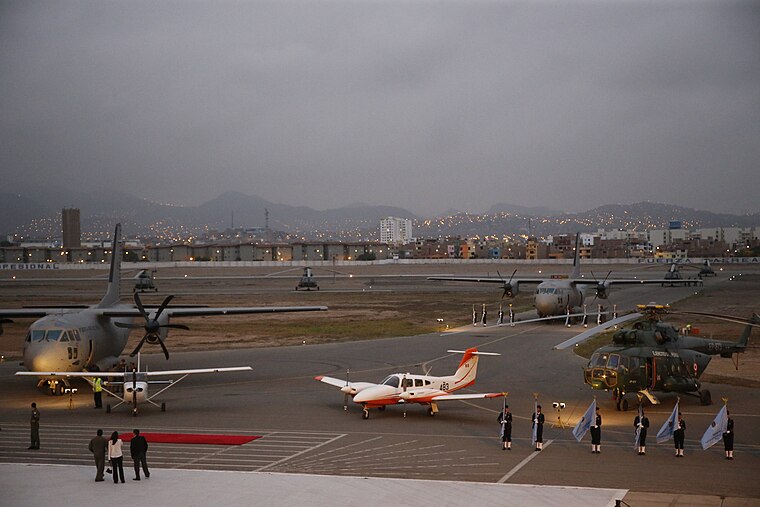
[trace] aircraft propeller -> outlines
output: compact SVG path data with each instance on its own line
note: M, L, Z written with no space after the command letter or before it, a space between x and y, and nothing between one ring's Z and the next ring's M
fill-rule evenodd
M591 275L597 283L595 295L592 303L596 301L596 298L607 299L608 295L608 290L609 286L606 282L612 272L611 269L600 283L592 270Z
M140 350L145 342L153 344L158 343L161 347L166 358L169 359L169 353L161 337L160 328L189 330L188 326L181 324L161 324L159 318L162 313L174 296L169 294L161 304L152 319L149 314L145 309L140 299L139 294L135 291L134 298L136 306L145 320L145 324L141 324L114 322L117 327L132 329L144 328L145 334L129 357L134 357Z
M502 279L503 283L504 281L502 298L507 297L514 297L514 292L512 284L512 281L516 273L517 269L515 269L512 274L506 282L501 275L497 269L497 275Z

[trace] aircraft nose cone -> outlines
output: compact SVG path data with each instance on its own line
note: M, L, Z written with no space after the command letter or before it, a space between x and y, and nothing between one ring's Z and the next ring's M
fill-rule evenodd
M59 371L67 369L65 365L53 350L34 344L28 346L23 355L24 365L29 371Z
M544 296L536 296L535 302L535 306L538 313L543 316L550 316L555 314L555 306L552 300Z

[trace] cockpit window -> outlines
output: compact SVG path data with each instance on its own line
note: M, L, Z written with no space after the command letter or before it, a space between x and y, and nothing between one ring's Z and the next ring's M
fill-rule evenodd
M31 331L31 337L32 341L42 341L45 337L45 331L43 330L35 330Z
M592 355L589 364L593 367L606 367L608 358L607 354L596 353Z
M49 330L47 331L46 340L49 341L58 341L62 333L62 330Z
M28 332L25 339L25 342L31 342L31 332Z
M617 369L619 362L620 356L616 354L611 354L609 358L607 366L611 369Z
M404 378L402 381L402 387L406 388L413 387L414 385L413 379L408 378Z
M68 342L69 340L69 336L68 332L63 332L61 335L60 340L58 341L64 342Z
M399 386L399 379L396 375L392 375L388 377L382 382L383 385L387 385L396 388L400 387Z

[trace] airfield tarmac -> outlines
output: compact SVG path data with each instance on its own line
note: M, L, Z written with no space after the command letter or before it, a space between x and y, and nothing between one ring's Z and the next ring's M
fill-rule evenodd
M142 356L151 369L251 365L254 372L190 378L166 393L167 413L145 406L136 420L119 408L109 415L93 409L87 385L72 400L43 396L29 380L13 376L17 363L1 363L0 463L18 463L91 465L91 457L85 447L95 427L128 431L136 425L144 431L255 434L264 437L242 446L225 447L152 444L149 457L152 468L213 470L509 484L529 484L629 490L624 499L630 505L696 505L698 495L707 505L760 505L760 485L753 479L760 471L760 405L755 388L719 384L708 385L714 401L727 396L737 432L736 460L725 461L720 443L706 452L699 449L699 439L720 406L701 407L695 397L681 399L681 409L687 422L686 459L675 460L671 443L655 445L653 435L672 410L673 396L662 396L663 405L646 408L651 424L647 456L638 456L633 449L633 411L618 413L605 393L596 392L604 422L601 455L590 454L589 436L578 444L569 433L595 394L582 383L581 366L586 362L569 351L555 351L550 348L579 331L556 325L529 325L521 326L465 326L449 332L354 342L200 352L174 353L168 363L158 354ZM473 346L503 355L481 358L474 391L506 391L515 420L512 452L501 451L496 420L501 400L440 403L441 412L431 419L422 406L392 407L383 412L372 410L369 420L362 420L358 405L343 411L343 395L336 389L312 379L321 374L342 378L348 367L352 380L380 381L389 373L432 369L434 376L452 373L461 357L445 351ZM646 301L671 302L694 293L694 287L642 286L613 291L616 304L625 308ZM543 452L534 452L530 444L530 420L535 392L546 413ZM41 452L26 451L28 432L28 405L36 399L43 415ZM725 276L705 282L706 290L727 283ZM567 404L559 414L550 407L553 400ZM551 427L559 415L565 428Z

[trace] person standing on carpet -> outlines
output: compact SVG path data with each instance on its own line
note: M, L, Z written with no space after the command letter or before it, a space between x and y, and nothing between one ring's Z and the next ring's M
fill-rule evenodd
M123 457L122 446L123 442L119 437L117 431L114 431L111 436L110 440L108 442L108 449L107 456L111 463L113 478L114 483L118 483L120 478L121 483L125 483L123 467Z
M141 465L146 478L150 478L150 473L148 469L146 456L148 448L148 443L144 436L141 436L139 428L133 430L134 435L130 444L130 453L134 463L135 476L132 480L140 481L140 467Z

